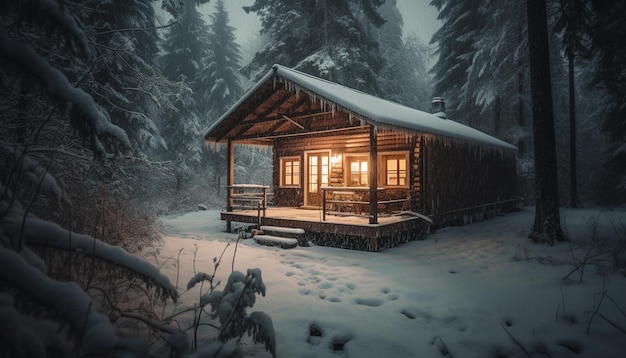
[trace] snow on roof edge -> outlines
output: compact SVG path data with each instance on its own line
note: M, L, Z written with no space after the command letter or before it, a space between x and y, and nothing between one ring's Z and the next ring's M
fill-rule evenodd
M440 118L432 114L409 107L387 100L326 80L278 64L274 64L272 71L291 81L309 91L348 110L377 124L403 128L410 130L415 130L469 141L484 145L517 151L518 147L473 128L452 120Z
M278 75L298 86L298 90L302 90L320 99L320 97L358 116L370 124L395 127L435 134L488 146L509 150L517 152L518 147L473 128L452 120L440 118L432 114L409 107L387 100L317 77L275 63L270 70L215 122L205 131L205 140L210 132L222 123L230 114L273 76Z

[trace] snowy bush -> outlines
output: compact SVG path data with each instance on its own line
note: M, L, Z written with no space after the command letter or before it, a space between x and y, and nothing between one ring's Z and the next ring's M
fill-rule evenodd
M230 274L226 285L222 291L216 289L221 283L215 281L215 275L221 263L228 244L219 258L214 258L213 274L198 272L187 282L187 291L200 285L200 295L198 305L192 309L194 313L193 324L194 335L192 349L196 350L194 357L238 357L240 353L238 349L232 351L228 342L235 339L238 344L245 335L251 336L253 343L264 344L265 350L276 356L276 345L275 334L271 317L264 312L256 311L248 314L247 309L254 306L258 294L265 296L266 290L260 269L248 269L246 274L233 270ZM198 339L197 335L199 326L207 325L217 330L216 338L222 345L215 342L209 344L209 346L197 349ZM209 304L211 314L205 315L205 308ZM205 321L204 317L211 321L218 321L219 325L211 323ZM208 283L209 287L203 292L204 283ZM198 253L194 251L194 257Z
M41 216L78 232L88 232L92 236L109 244L119 246L130 252L136 252L157 242L160 238L159 226L156 215L137 202L130 187L114 188L115 184L109 185L105 179L97 178L92 182L81 181L65 176L64 180L73 182L72 189L67 195L72 205L62 205L52 212L44 212Z
M89 236L70 231L52 222L40 218L31 213L36 205L46 201L58 208L72 205L53 176L24 150L12 150L4 145L0 151L0 165L3 174L0 178L0 323L0 356L44 357L48 355L57 356L91 356L123 351L135 356L144 356L146 345L122 337L135 336L138 331L161 332L165 331L169 337L181 333L160 322L154 312L157 302L177 299L178 291L155 266L135 256L118 246L111 245ZM129 330L130 322L141 323L141 327ZM26 206L21 202L28 199Z
M47 351L63 356L68 352L80 356L89 356L120 350L126 351L130 346L125 346L125 341L119 338L109 318L98 310L113 303L110 287L120 287L120 283L133 282L145 292L151 292L155 298L177 300L178 293L167 277L163 276L156 267L116 246L112 246L85 235L73 233L53 223L42 220L28 213L4 185L0 185L2 196L0 203L0 312L2 324L10 324L12 328L0 330L0 351L10 356L46 356ZM50 273L44 261L32 249L36 247L43 252L54 251L53 258L67 257L73 259L72 264L67 265L67 272ZM100 276L100 265L107 261L115 271L115 275L109 276L110 284L101 286L95 284L95 277ZM71 276L70 269L82 270L85 287L81 287L76 281L65 281L51 276ZM96 300L87 293L92 291L103 294ZM20 337L28 337L28 344L14 337L16 333ZM122 304L114 309L124 315ZM75 253L83 256L83 260L76 260ZM39 180L46 180L43 175Z
M201 297L201 305L211 304L212 318L219 320L220 326L219 340L224 342L234 339L240 340L246 334L252 337L254 343L261 343L265 345L265 349L275 357L276 353L276 340L271 317L263 312L255 311L248 315L246 310L254 305L256 301L256 293L265 296L266 289L261 276L261 269L248 269L246 275L238 271L231 272L228 282L223 291L214 290Z

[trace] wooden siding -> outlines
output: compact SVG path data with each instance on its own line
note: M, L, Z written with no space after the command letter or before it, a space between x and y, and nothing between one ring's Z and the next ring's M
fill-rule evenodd
M331 162L329 184L333 186L345 186L344 173L345 155L362 154L369 154L369 132L367 127L358 129L342 132L338 135L317 135L292 137L276 139L274 143L274 163L279 163L281 157L292 156L298 156L301 160L301 178L303 182L305 169L304 156L304 151L331 150L331 156L337 156L335 163ZM378 153L402 151L409 153L409 188L389 189L387 196L393 197L401 195L397 192L411 193L412 199L411 208L418 208L421 200L419 190L421 186L420 181L421 175L414 169L419 167L419 148L414 148L418 142L418 135L409 135L401 132L389 131L378 132L377 141ZM274 192L274 204L280 206L301 206L304 202L304 181L299 188L280 188L280 170L276 169L273 176Z
M438 219L436 224L445 225L460 222L468 215L485 209L485 205L512 199L516 194L516 164L514 154L504 151L424 134L408 135L404 133L389 131L383 131L378 134L378 154L400 151L409 153L409 188L388 188L380 200L403 197L410 193L411 200L410 209ZM331 150L331 156L336 156L335 162L331 164L329 181L331 186L346 186L344 177L346 156L369 153L369 135L366 128L343 132L339 135L302 136L277 139L274 144L275 163L279 163L279 158L286 156L299 156L302 162L301 169L301 177L304 181L304 151ZM304 202L304 183L298 188L280 188L280 173L277 169L274 174L274 205L300 207ZM369 196L363 195L362 200L367 201Z
M487 204L495 203L512 199L516 193L516 162L513 154L498 150L437 138L429 138L424 141L423 164L423 196L422 211L426 214L436 218L436 224L443 225L461 223L467 216L477 211L485 210Z

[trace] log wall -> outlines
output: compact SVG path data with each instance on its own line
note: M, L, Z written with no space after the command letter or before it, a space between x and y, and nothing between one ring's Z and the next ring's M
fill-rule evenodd
M435 218L437 225L462 224L467 216L477 212L486 210L488 204L510 200L516 195L516 163L514 154L497 149L492 149L470 144L438 138L431 138L424 140L423 157L423 192L422 212Z
M438 137L426 134L412 135L390 131L383 131L378 134L378 153L405 151L409 151L410 184L408 189L387 189L387 193L391 198L410 191L411 201L411 210L436 218L441 225L453 224L463 220L467 213L485 209L484 205L508 200L516 196L516 163L514 154L495 148L488 148L465 142ZM301 188L279 188L280 174L278 170L274 172L274 204L278 206L301 206L304 201L304 151L330 150L332 156L340 155L335 163L330 164L330 186L345 186L344 172L345 155L369 153L369 135L367 130L347 133L341 132L337 135L292 137L276 140L274 149L275 163L279 163L279 158L285 156L299 156L301 160Z
M279 158L287 156L299 156L301 160L301 188L280 188L280 171L276 170L273 177L274 191L274 204L278 206L298 206L304 203L304 176L305 168L304 151L330 150L332 156L338 156L338 160L331 164L329 181L331 186L345 186L344 171L345 155L369 153L369 130L362 130L338 135L314 136L305 136L277 139L274 144L274 162L279 164ZM398 151L410 151L410 167L418 167L419 149L414 148L417 136L391 131L384 131L378 134L377 146L379 153ZM414 197L413 205L419 205L419 185L415 186L415 181L419 182L419 174L411 170L409 182L414 184L408 189L400 189L390 190L391 192L401 190L405 192L410 191Z

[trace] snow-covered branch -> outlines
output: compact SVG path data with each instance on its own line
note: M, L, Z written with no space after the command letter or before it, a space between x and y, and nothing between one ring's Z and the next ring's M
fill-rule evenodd
M148 31L162 29L166 28L179 23L179 21L173 21L165 25L149 27L137 28L136 28L115 29L103 31L95 33L96 36L118 32L127 32L144 31Z
M76 37L85 52L89 53L89 42L85 33L74 18L70 14L69 12L56 1L50 0L38 0L37 4L39 12L44 12L46 13L64 27L75 37Z
M107 244L89 236L71 232L53 223L45 221L30 215L26 217L22 226L23 214L20 209L12 208L4 218L1 228L4 235L14 242L22 238L26 244L34 244L66 250L80 251L128 269L140 275L146 280L158 286L162 291L162 297L177 300L178 294L176 289L165 275L161 274L157 268L148 262L129 253L120 247Z
M10 38L6 31L7 25L0 19L0 56L22 66L30 73L42 82L46 88L52 95L60 97L72 103L84 116L89 125L97 135L109 135L122 143L128 148L130 148L130 142L125 131L111 122L94 101L92 97L84 91L73 86L62 72L54 68L38 54L28 47L17 40ZM96 146L96 151L102 151L100 154L104 155L104 148L100 146Z
M44 305L53 309L60 318L71 326L72 330L81 341L81 349L80 356L88 356L107 351L117 345L118 339L107 317L97 312L93 309L90 297L74 282L59 282L52 279L28 263L17 252L10 249L0 248L0 279L5 282L26 292L34 299ZM21 327L14 327L11 329L19 329L28 330L33 326L29 324ZM38 334L33 335L41 340Z

